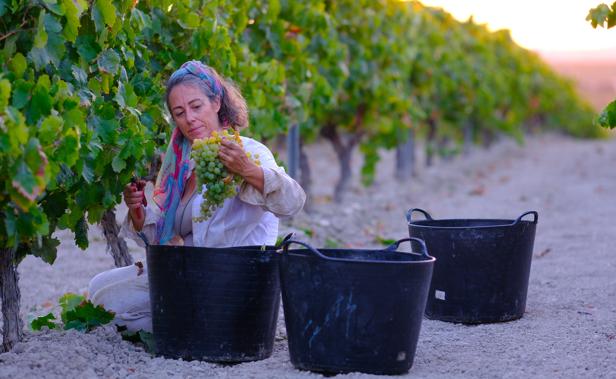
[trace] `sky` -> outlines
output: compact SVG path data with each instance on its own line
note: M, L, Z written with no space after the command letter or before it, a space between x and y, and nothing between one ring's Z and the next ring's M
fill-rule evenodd
M614 0L477 0L420 0L423 4L431 6L442 7L458 19L465 20L472 15L477 23L487 23L491 30L509 29L514 40L525 48L545 52L581 52L603 50L616 51L616 27L608 30L603 28L593 29L589 22L585 20L589 10L604 2L611 4Z

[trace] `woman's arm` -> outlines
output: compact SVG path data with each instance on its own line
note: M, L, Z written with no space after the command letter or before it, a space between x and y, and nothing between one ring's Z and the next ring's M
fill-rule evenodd
M255 170L255 185L246 177L240 188L239 195L239 199L246 203L253 205L260 206L266 210L271 212L278 216L291 216L299 212L302 208L305 202L306 195L300 185L285 173L284 169L277 164L271 151L264 145L254 140L247 138L243 138L244 148L254 156L258 154L261 166L257 166L252 160L246 157ZM241 153L246 156L245 152Z
M125 203L127 206L129 215L135 230L140 231L143 227L145 220L145 210L143 205L145 196L144 188L145 186L145 181L141 180L136 183L130 183L125 186L123 193Z
M124 199L125 203L128 208L128 212L124 221L121 227L120 234L123 237L130 238L136 241L140 246L144 246L143 237L144 237L153 244L156 236L156 223L160 215L157 211L157 207L152 208L145 206L145 190L146 182L142 180L126 185L124 191Z
M129 238L135 241L140 246L145 247L142 236L143 236L151 243L155 243L156 235L156 223L160 215L156 206L142 207L143 213L143 221L140 228L137 230L129 210L121 226L119 235L125 238Z

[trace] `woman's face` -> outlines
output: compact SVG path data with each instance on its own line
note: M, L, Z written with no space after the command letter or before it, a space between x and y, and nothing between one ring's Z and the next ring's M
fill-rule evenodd
M173 118L176 124L180 129L184 136L192 142L196 139L201 139L210 136L213 131L219 131L222 129L218 118L218 112L220 108L220 100L211 101L197 86L189 84L180 84L173 87L169 95L169 107Z

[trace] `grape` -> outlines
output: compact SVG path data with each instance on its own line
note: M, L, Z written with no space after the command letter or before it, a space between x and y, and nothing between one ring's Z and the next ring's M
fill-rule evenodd
M229 173L218 157L218 152L220 144L223 138L233 141L242 146L242 142L237 131L232 134L225 130L221 133L213 132L211 136L207 138L194 140L192 148L191 157L195 162L196 166L195 172L199 191L204 183L207 186L204 194L199 216L193 219L198 222L207 220L224 202L228 198L234 197L237 193L236 189L241 182L242 178L238 175ZM258 164L258 155L255 155L256 159L251 158ZM250 153L246 155L250 157Z

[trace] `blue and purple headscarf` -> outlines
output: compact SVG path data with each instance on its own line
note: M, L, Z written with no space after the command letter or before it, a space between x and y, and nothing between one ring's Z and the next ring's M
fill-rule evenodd
M210 91L213 97L224 97L224 87L220 81L219 77L213 69L199 61L192 60L185 63L171 75L168 84L168 93L173 86L182 82L183 79L191 75L201 79L206 85Z
M171 140L167 148L161 168L158 174L154 189L153 198L161 211L161 217L157 223L156 235L158 244L165 245L176 236L174 229L176 211L181 199L187 181L190 176L190 161L191 143L182 133L179 128L175 127L172 133ZM195 76L204 81L206 85L214 96L221 97L224 93L224 88L211 68L198 61L193 60L185 63L170 76L167 93L169 93L172 87L181 83L183 79L190 75Z

